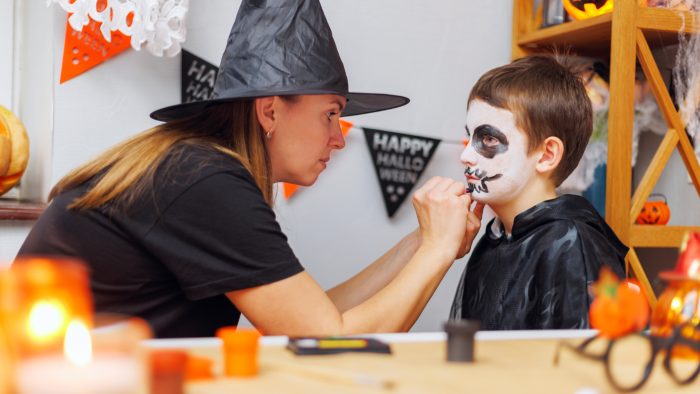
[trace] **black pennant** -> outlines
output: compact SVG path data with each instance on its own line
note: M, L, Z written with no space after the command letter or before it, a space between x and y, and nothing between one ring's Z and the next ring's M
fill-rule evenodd
M411 191L430 161L441 140L437 139L367 128L363 128L367 144L371 155L375 170L381 189L388 215L392 217Z
M181 102L185 103L209 99L212 95L214 84L218 71L218 67L204 60L183 49L182 53L181 76Z

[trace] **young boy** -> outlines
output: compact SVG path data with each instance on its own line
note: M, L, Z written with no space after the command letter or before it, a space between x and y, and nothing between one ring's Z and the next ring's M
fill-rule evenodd
M467 137L470 142L461 155L468 184L467 190L475 201L490 206L497 216L487 226L485 234L474 248L453 302L451 318L480 319L482 329L527 329L588 328L589 287L596 279L603 264L608 264L617 275L624 276L624 257L628 250L590 204L582 197L571 195L556 196L555 189L577 166L592 132L592 110L582 82L566 68L550 57L531 56L492 70L483 75L472 89L467 106Z

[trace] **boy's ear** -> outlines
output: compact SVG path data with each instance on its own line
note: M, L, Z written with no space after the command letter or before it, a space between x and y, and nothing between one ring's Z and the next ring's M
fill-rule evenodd
M564 145L561 139L554 136L550 136L545 139L540 147L542 148L540 157L536 165L537 172L541 174L546 174L550 173L556 169L563 158L564 152Z
M275 99L274 95L269 97L263 97L255 99L255 106L257 118L265 133L266 132L274 129L275 123L275 107L274 105Z

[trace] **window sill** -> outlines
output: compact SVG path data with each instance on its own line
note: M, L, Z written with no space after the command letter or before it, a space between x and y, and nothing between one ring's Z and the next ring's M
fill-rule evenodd
M35 202L4 199L0 199L0 221L11 220L23 220L28 221L37 220L42 213L46 208L48 204Z

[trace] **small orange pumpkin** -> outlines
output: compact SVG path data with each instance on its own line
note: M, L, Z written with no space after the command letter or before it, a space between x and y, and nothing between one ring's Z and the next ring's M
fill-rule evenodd
M562 0L564 7L569 15L575 20L580 20L589 18L604 14L612 11L613 7L613 0Z
M664 225L668 223L670 219L670 209L666 201L665 196L661 195L659 195L664 200L648 201L646 202L636 220L636 224L660 225Z
M590 307L589 316L591 327L598 329L601 335L607 338L617 338L644 329L649 319L649 306L643 294L639 291L639 287L626 280L620 281L617 277L607 266L603 266L598 280L593 287L595 298Z

